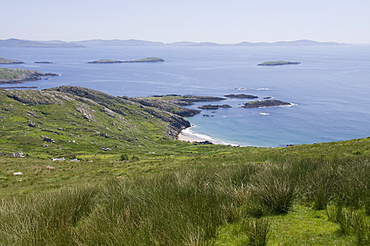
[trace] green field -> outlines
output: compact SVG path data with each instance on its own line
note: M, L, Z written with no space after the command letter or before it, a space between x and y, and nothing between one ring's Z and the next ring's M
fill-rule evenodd
M370 245L370 138L338 142L273 148L237 147L218 145L198 145L175 140L174 133L183 122L181 117L171 111L179 113L179 108L168 98L134 99L123 97L115 97L89 89L76 87L61 87L47 90L0 91L0 173L0 245L352 245ZM11 157L12 153L23 152L25 157ZM51 158L65 158L55 162Z

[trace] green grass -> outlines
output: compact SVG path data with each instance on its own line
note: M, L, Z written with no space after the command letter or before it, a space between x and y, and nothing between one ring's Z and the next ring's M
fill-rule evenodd
M338 142L273 148L237 147L218 145L195 145L175 140L166 134L168 123L162 120L174 119L171 114L154 107L145 106L124 98L117 98L80 88L68 88L68 95L63 92L66 88L44 91L0 91L1 108L0 113L0 152L7 153L22 151L27 157L19 158L0 155L0 245L347 245L368 245L370 236L370 138ZM41 134L54 139L56 143L47 143L41 139ZM66 161L51 161L51 157L65 157ZM111 151L104 151L101 147L109 147ZM23 175L12 175L21 171ZM69 161L75 158L80 161Z

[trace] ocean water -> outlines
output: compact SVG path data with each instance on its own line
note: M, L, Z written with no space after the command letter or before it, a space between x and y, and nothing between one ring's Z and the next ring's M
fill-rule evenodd
M221 96L232 93L236 94L240 93L256 95L260 99L268 97L293 103L293 106L249 109L241 108L242 104L251 100L245 99L230 99L212 104L230 104L232 108L213 110L203 110L201 114L187 119L194 125L185 131L216 142L244 146L260 146L273 147L291 144L306 144L370 137L370 45L348 45L348 46L274 47L233 47L229 46L211 47L118 47L60 48L0 48L0 57L20 60L26 63L17 65L0 65L0 67L35 69L39 71L59 73L63 76L19 84L15 86L36 86L41 89L65 85L82 86L102 91L115 96L146 96L162 94L200 95ZM127 60L143 58L156 55L165 59L165 63L99 64L89 64L86 62L101 59ZM265 67L257 66L258 63L277 60L300 61L300 65ZM50 61L54 64L35 64L34 61ZM196 103L192 108L209 103Z

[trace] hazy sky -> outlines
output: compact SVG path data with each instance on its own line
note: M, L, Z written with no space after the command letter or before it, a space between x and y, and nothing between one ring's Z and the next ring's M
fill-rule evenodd
M16 38L32 40L58 40L73 41L91 39L137 39L166 42L187 41L201 42L206 41L221 43L236 43L244 41L252 42L309 39L319 41L334 41L346 43L370 43L370 0L0 0L0 39Z

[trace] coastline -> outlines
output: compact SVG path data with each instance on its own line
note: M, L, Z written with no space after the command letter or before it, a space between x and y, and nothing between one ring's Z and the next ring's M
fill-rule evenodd
M190 142L190 143L201 142L208 141L214 143L212 144L216 144L212 141L207 140L209 139L202 138L193 134L189 133L190 132L185 130L187 129L185 129L178 134L177 139L181 141Z
M237 146L239 145L227 143L213 139L210 137L205 135L197 134L192 133L191 128L192 127L190 127L183 130L178 134L177 139L177 140L182 141L193 143L197 143L206 142L214 144L226 145Z

